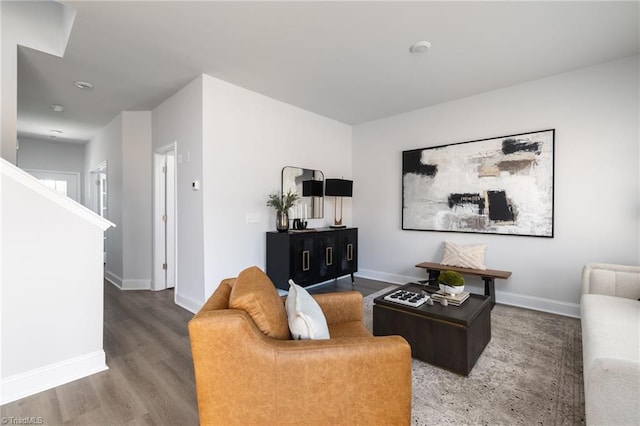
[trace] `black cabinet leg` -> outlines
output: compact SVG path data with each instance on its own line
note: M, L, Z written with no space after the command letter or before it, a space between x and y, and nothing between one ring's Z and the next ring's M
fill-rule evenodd
M350 275L351 277L352 287L355 286L355 280L354 275L352 272Z
M491 308L493 309L494 306L496 302L495 295L495 283L493 278L491 277L481 277L484 281L485 287L485 295L490 296Z

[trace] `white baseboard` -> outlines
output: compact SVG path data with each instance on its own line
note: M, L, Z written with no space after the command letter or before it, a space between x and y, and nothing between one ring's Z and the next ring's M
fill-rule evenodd
M576 318L580 318L580 308L579 304L572 303L514 293L501 291L496 291L496 302L502 304L519 307L566 316ZM412 281L425 280L426 276L419 277L394 274L371 270L361 269L356 275L360 277L387 282L395 284L405 284ZM480 287L478 290L483 291Z
M427 278L425 275L421 279L414 276L409 276L394 274L387 273L379 271L370 270L364 269L360 269L355 275L359 277L375 280L387 282L394 284L402 285L412 281L415 282L419 280L423 280Z
M183 295L178 291L176 291L175 299L175 303L179 306L195 314L200 310L204 303L191 298L187 297Z
M105 271L105 279L117 287L122 290L151 290L151 279L125 279L109 271Z
M496 291L496 299L497 303L526 308L528 309L551 313L574 318L580 318L580 305L572 303L537 297L507 292L502 292Z
M122 284L123 278L107 270L105 272L105 280L106 280L120 289L122 289Z
M94 352L22 373L2 379L1 386L1 399L0 404L6 404L73 381L108 369L105 360L105 353L102 349Z
M151 290L151 280L126 280L108 271L105 271L105 279L117 287L121 290ZM182 295L176 289L175 303L185 309L195 314L198 312L204 303Z
M151 290L151 279L123 279L122 284L122 290Z

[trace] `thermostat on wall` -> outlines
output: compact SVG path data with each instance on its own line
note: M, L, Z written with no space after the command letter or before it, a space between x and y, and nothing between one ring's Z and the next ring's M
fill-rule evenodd
M192 182L192 189L197 191L198 190L200 189L200 181L198 180L196 180Z

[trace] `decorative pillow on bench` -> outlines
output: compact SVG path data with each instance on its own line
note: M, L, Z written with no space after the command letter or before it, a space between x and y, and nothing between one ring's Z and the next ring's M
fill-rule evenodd
M449 242L445 242L442 262L440 262L442 265L455 266L474 269L486 270L485 261L486 244L476 245L459 245Z

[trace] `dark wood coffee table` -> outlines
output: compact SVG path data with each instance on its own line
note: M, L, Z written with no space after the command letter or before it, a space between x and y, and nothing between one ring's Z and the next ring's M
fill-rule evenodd
M433 306L425 304L415 308L384 300L384 296L397 290L397 288L374 299L373 314L373 334L377 336L390 335L399 335L405 338L411 346L413 357L463 375L468 375L491 338L491 308L490 297L473 294L460 306L443 306L436 301ZM435 292L436 288L423 286L416 283L409 283L399 288L418 292L426 288L430 292Z

